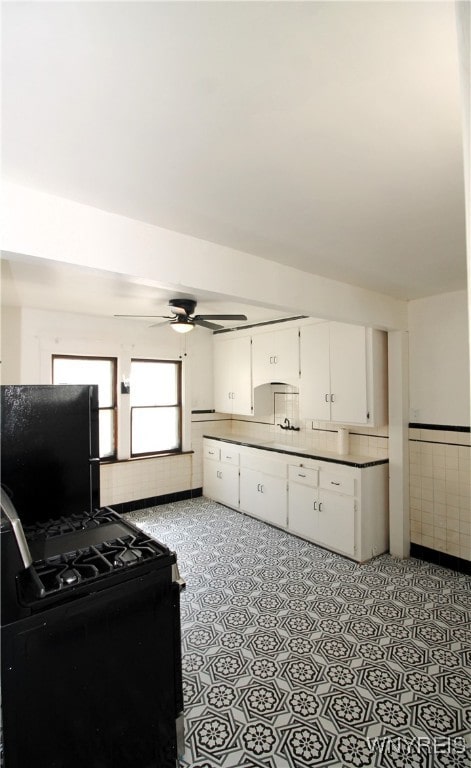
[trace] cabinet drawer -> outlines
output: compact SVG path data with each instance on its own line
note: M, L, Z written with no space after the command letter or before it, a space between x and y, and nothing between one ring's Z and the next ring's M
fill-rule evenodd
M296 466L288 466L288 477L290 482L294 482L313 487L318 487L318 479L319 473L318 469L314 469Z
M237 466L239 465L239 452L236 450L234 450L234 446L227 444L227 446L223 443L220 449L220 462L230 464Z
M220 454L221 452L219 446L212 442L211 443L205 442L204 447L203 454L205 459L213 460L218 461L220 460Z
M332 473L321 470L319 477L319 483L320 487L327 490L336 491L340 493L353 496L355 492L355 482L354 477L346 475Z

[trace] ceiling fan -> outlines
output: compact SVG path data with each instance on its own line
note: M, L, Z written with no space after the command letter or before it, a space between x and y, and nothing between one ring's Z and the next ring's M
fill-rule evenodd
M164 319L176 332L183 333L191 331L196 325L213 330L218 330L224 327L212 322L208 322L208 320L220 320L247 321L246 315L238 314L194 315L197 303L194 299L171 299L168 304L173 315L169 316L141 315L115 315L115 317L159 317ZM157 327L166 323L158 323L151 327Z

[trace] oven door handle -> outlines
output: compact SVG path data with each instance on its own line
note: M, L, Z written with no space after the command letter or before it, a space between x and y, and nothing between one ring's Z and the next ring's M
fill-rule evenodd
M10 498L3 488L0 488L1 494L1 506L4 512L10 521L22 560L25 568L29 568L33 562L27 541L24 532L22 524L17 512Z

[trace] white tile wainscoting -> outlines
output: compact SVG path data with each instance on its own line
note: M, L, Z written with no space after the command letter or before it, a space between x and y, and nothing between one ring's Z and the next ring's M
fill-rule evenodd
M214 413L193 414L191 429L191 451L183 454L148 457L117 462L103 463L100 468L101 488L100 504L112 506L155 497L162 497L180 492L201 489L203 484L202 437L210 422L211 432L217 434L219 430L227 431L230 427L230 419Z
M410 469L410 511L411 543L466 560L471 561L471 433L462 429L449 427L436 428L420 426L409 429Z

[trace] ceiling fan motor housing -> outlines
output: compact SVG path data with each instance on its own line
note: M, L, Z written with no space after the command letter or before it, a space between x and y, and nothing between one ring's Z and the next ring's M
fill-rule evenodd
M169 302L169 306L181 309L183 309L187 316L193 314L195 310L196 306L196 301L191 299L170 299Z

